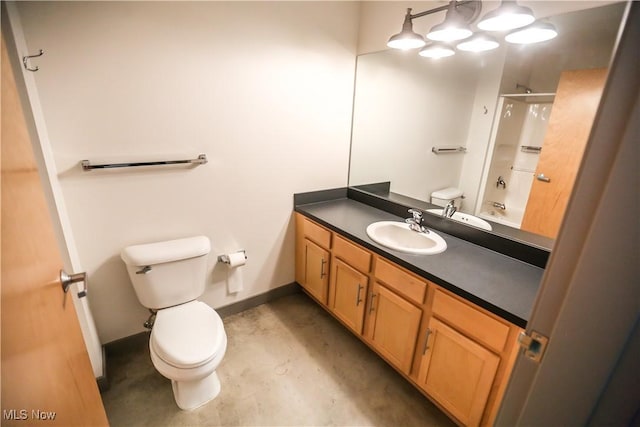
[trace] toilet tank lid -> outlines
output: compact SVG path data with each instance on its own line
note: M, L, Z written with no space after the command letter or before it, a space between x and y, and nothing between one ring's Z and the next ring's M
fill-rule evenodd
M448 200L457 198L463 195L463 191L455 187L447 187L447 188L435 191L431 193L431 197L435 198Z
M183 238L174 240L128 246L121 250L121 258L127 265L136 266L144 266L176 261L205 255L210 252L210 240L205 236L194 236L196 237Z

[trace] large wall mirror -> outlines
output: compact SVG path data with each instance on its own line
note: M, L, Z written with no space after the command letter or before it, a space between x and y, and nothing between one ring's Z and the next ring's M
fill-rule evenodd
M571 175L577 173L583 148L572 146L573 124L586 121L572 116L584 100L581 90L603 85L625 7L624 3L613 4L560 14L545 18L556 26L559 35L555 39L532 45L503 45L499 49L482 53L458 53L453 57L430 59L418 56L415 51L388 50L358 56L357 63L349 186L381 197L414 200L438 215L440 206L431 205L433 192L449 188L459 188L464 196L457 201L458 215L467 217L464 222L503 236L536 242L539 235L553 240L556 230L537 223L559 212L560 219L572 187ZM570 185L560 184L563 173L568 173ZM550 182L561 188L559 194L550 192ZM602 91L597 91L596 107ZM555 134L556 143L550 142Z

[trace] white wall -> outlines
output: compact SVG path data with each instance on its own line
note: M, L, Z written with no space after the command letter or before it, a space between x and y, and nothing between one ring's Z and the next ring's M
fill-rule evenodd
M292 193L347 185L351 109L359 5L348 2L269 2L259 3L237 2L107 2L35 3L18 3L29 51L46 50L35 75L61 185L82 265L89 275L89 298L101 340L107 342L141 331L147 312L136 300L119 253L122 247L132 244L202 234L212 239L211 274L202 300L217 308L294 281L292 209ZM147 168L81 172L79 162L86 158L95 163L137 161L194 157L206 152L210 163L196 168ZM217 254L245 248L249 259L244 269L245 290L236 295L226 294L225 269L215 264Z

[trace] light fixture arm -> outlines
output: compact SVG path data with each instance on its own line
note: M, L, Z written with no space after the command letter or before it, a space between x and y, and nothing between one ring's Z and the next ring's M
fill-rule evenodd
M450 4L442 6L425 11L413 14L410 13L412 9L408 9L405 18L405 23L407 19L411 20L442 11L446 11L450 9L451 3L455 3L455 7L461 6L472 3L477 3L480 7L477 8L477 11L474 11L474 15L473 18L470 18L471 21L479 15L481 7L481 1L475 0L465 0L461 1L451 0Z

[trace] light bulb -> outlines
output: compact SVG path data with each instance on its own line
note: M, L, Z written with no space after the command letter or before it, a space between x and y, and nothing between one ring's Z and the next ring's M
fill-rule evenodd
M437 44L430 44L419 51L419 55L425 57L436 59L451 56L455 54L455 51L451 48L445 45Z
M537 22L527 27L515 31L508 34L505 38L506 42L517 44L531 44L549 40L554 38L557 36L557 32L554 26L549 23Z

